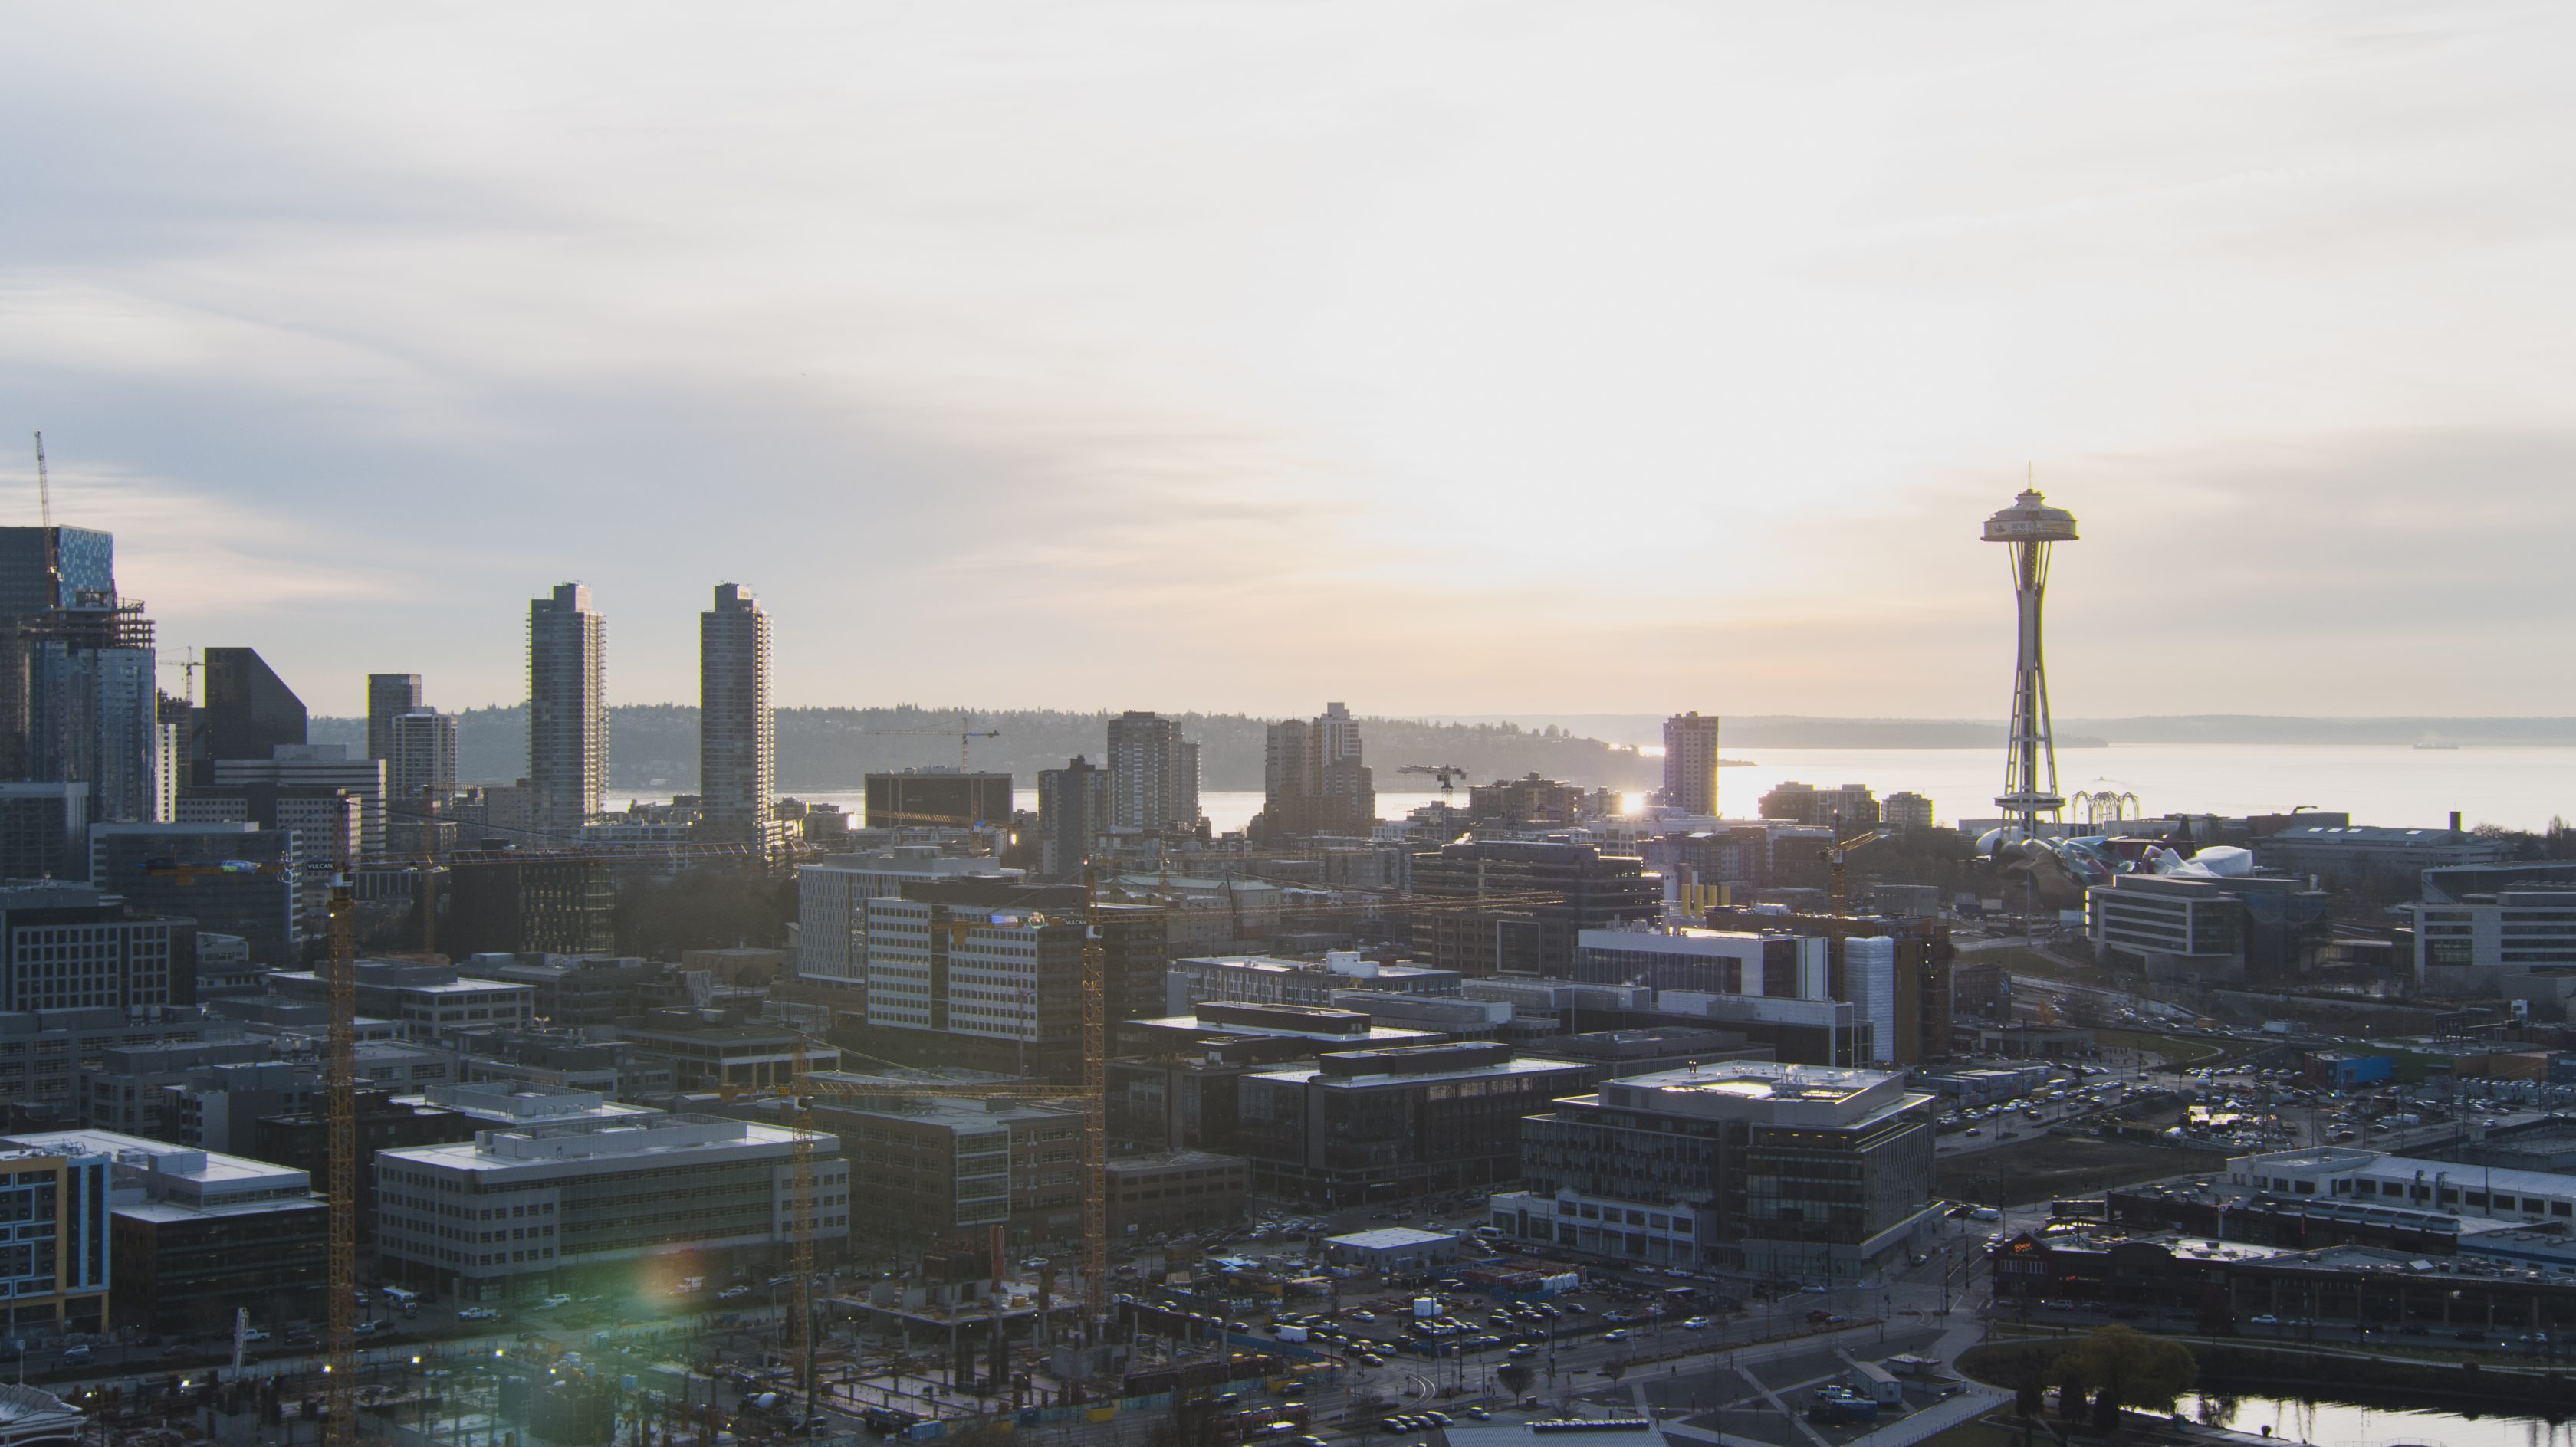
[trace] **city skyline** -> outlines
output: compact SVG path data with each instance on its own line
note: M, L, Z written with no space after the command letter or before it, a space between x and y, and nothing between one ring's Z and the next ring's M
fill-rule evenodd
M291 38L181 12L138 34L72 13L24 16L0 100L20 147L20 231L0 269L0 439L47 431L60 520L118 534L127 583L163 623L164 652L253 641L328 714L355 714L362 673L393 662L438 678L456 707L518 700L519 599L575 578L622 620L615 700L689 699L705 580L741 578L775 615L778 704L909 698L1119 709L1141 701L1292 716L1331 696L1389 714L1617 710L1991 717L2011 639L1973 523L2031 479L2088 521L2086 567L2050 600L2062 712L2375 713L2344 686L2409 647L2408 713L2576 713L2576 682L2524 664L2557 628L2546 542L2576 524L2567 490L2565 220L2547 199L2575 134L2551 67L2576 17L2494 7L2033 17L2015 6L1867 16L1507 9L1472 27L1447 10L1174 13L1112 5L1026 15L996 52L984 18L813 10L724 23L305 18ZM879 639L863 691L840 668L834 621L856 567L877 597L939 597L947 626ZM1002 688L949 637L1043 632L1069 594L1116 654L1032 647ZM1187 646L1199 618L1289 598L1301 619L1213 667ZM34 519L32 450L0 448L0 501Z

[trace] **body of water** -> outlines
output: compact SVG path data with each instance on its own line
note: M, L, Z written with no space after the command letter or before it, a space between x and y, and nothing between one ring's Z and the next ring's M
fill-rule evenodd
M2576 1447L2576 1423L2515 1416L2472 1416L2440 1410L2398 1410L2339 1403L2253 1397L2187 1398L2180 1408L2186 1419L2251 1435L2268 1434L2275 1440L2314 1447Z
M2531 747L2281 746L2150 745L2064 749L2059 753L2060 792L2104 791L2133 793L2146 813L2286 813L2297 807L2350 813L2356 823L2440 828L2457 809L2468 827L2488 823L2538 831L2556 816L2576 817L2576 748ZM2003 783L1998 751L1950 749L1731 749L1749 764L1720 771L1721 811L1730 817L1753 817L1761 796L1786 779L1822 786L1862 783L1880 795L1909 789L1932 799L1940 822L1996 816L1993 798ZM1202 809L1218 832L1239 830L1262 805L1259 791L1211 791L1202 795ZM1435 792L1380 792L1379 815L1393 820L1438 797ZM834 802L857 814L863 797L855 790L787 791L809 802ZM1016 793L1018 808L1035 809L1034 778ZM609 801L618 808L630 797L669 796L619 794Z
M2218 746L2214 745L2148 745L2060 749L2058 756L2060 792L2071 800L2079 791L2133 792L2146 812L2236 815L2288 812L2297 806L2350 813L2355 823L2438 828L2457 809L2468 827L2484 822L2537 831L2558 814L2576 818L2576 749L2496 747L2432 749L2379 745ZM1826 786L1857 782L1870 785L1880 795L1906 788L1931 798L1940 821L1997 816L1993 799L2003 786L2003 760L1999 750L1743 750L1752 766L1720 771L1721 807L1728 815L1750 815L1763 792L1785 779Z

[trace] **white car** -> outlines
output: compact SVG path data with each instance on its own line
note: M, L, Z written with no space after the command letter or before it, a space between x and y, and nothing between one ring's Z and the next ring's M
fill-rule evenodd
M570 1304L573 1299L570 1295L558 1293L550 1295L537 1304L537 1309L544 1310L554 1309Z
M497 1320L501 1314L494 1308L475 1306L462 1308L457 1314L459 1321L476 1321Z

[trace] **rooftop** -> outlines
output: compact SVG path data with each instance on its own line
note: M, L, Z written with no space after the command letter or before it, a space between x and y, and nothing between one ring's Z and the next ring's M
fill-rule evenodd
M551 1161L658 1159L707 1150L789 1147L801 1138L830 1141L827 1134L701 1115L656 1113L651 1119L546 1121L520 1128L483 1131L473 1142L380 1150L376 1159L479 1173L516 1169Z
M1457 1241L1455 1233L1403 1227L1383 1227L1326 1238L1326 1244L1343 1246L1360 1250L1395 1250Z
M2325 1148L2234 1158L2228 1163L2231 1178L2249 1170L2318 1171L2336 1174L2366 1175L2383 1180L2393 1177L2411 1179L2419 1176L2428 1186L2439 1178L2451 1189L2486 1191L2492 1188L2528 1196L2576 1197L2576 1175L2516 1168L2495 1167L2404 1156L2351 1148Z
M110 1208L116 1214L130 1219L167 1222L226 1216L323 1209L304 1170L101 1130L86 1129L15 1136L0 1143L70 1155L101 1154L111 1157Z
M1321 1042L1344 1042L1386 1046L1417 1044L1436 1039L1436 1032L1370 1024L1363 1015L1355 1025L1347 1025L1344 1019L1318 1019L1302 1022L1283 1019L1273 1021L1233 1020L1203 1013L1186 1015L1146 1018L1125 1022L1134 1026L1217 1035L1309 1039ZM1354 1012L1330 1011L1331 1016L1350 1017Z
M2475 836L2446 828L2416 828L2385 826L2331 825L2299 825L2269 836L2265 842L2313 842L2367 844L2430 844L2471 842Z
M1623 1077L1619 1085L1655 1091L1721 1094L1743 1099L1843 1102L1851 1100L1898 1077L1889 1072L1760 1061L1733 1061Z
M1396 1051L1347 1051L1333 1056L1338 1061L1353 1063L1357 1068L1335 1072L1320 1064L1294 1066L1248 1073L1247 1078L1344 1086L1382 1085L1393 1081L1430 1082L1586 1071L1591 1068L1578 1062L1542 1057L1518 1057L1498 1062L1424 1070L1399 1070L1392 1068L1370 1071L1364 1057L1395 1055Z

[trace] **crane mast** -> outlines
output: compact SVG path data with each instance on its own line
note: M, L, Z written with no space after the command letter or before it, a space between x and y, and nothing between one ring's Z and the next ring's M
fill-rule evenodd
M329 1275L325 1447L352 1447L356 1440L356 1169L354 904L345 874L334 879L329 903L328 1020L326 1054Z
M41 431L34 433L36 462L39 485L41 525L50 532L53 525L50 506L50 494L48 472Z
M792 1045L790 1123L793 1134L790 1146L791 1176L789 1218L795 1298L789 1307L788 1350L803 1391L805 1419L810 1421L816 1410L817 1383L815 1370L814 1309L815 1235L819 1225L819 1203L814 1168L815 1160L811 1116L811 1086L807 1045L802 1029L797 1028Z
M1096 868L1085 866L1084 940L1081 961L1082 1041L1081 1083L1083 1113L1081 1202L1083 1226L1083 1282L1086 1319L1094 1345L1106 1342L1107 1300L1106 1129L1106 951L1101 929Z

